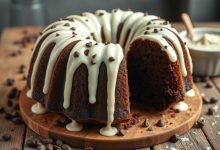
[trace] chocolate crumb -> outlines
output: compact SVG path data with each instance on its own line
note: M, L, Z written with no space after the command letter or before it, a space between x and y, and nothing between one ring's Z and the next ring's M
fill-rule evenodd
M7 78L9 79L6 79L5 83L3 84L7 86L12 86L14 84L15 80L11 78Z
M118 136L125 136L126 132L127 131L123 129L119 129L117 133Z
M196 127L199 128L203 127L205 122L204 118L202 117L201 117L197 120L196 125Z
M215 111L215 109L211 107L207 109L209 110L208 111L207 114L210 115L214 115Z
M165 45L164 48L167 49L169 47Z
M91 65L95 65L96 63L92 58L91 63Z
M18 55L17 54L14 50L13 52L11 52L10 56L14 57Z
M56 33L56 37L57 37L61 34L58 33Z
M92 56L93 60L96 56L96 54L95 54Z
M40 32L39 31L39 35L42 35L44 33Z
M170 142L175 143L179 140L179 135L175 134L172 136L171 137L169 140Z
M150 22L149 22L145 25L150 25L152 23Z
M146 35L150 33L147 31L144 32L145 36Z
M86 47L91 47L92 46L92 42L88 42L87 44L86 42Z
M77 50L75 53L74 51L74 56L75 58L79 57L79 52Z
M115 61L115 58L111 56L110 58L109 56L109 62L111 62Z
M103 13L99 13L99 16L103 16L105 14Z
M146 30L150 30L150 27L147 27Z
M212 88L213 87L211 83L209 82L207 82L205 86L207 88Z
M156 124L157 127L164 127L165 125L165 121L162 119L158 120L158 122Z
M84 52L84 53L87 57L89 53L89 49L86 49Z
M89 35L87 38L86 36L86 39L90 39Z
M163 31L162 27L160 30L161 31Z
M84 20L87 22L90 20L86 19Z
M210 104L214 104L218 102L218 99L214 97L211 97L210 100Z
M210 101L207 97L203 96L202 98L203 102L203 104L209 104L210 102Z

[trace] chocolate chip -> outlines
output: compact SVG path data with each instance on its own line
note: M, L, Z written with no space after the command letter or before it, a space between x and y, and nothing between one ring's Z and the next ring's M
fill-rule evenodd
M91 47L92 46L92 42L88 42L87 44L86 42L86 47Z
M170 142L175 143L179 140L179 135L175 134L172 136L171 137L169 140Z
M91 65L95 65L96 63L94 59L91 60Z
M15 80L11 78L7 78L9 79L6 79L5 83L3 84L7 86L12 86L14 84Z
M64 26L70 26L70 24L69 23L65 23Z
M79 57L79 52L77 50L75 53L74 51L74 56L75 58Z
M56 25L52 25L51 28L52 29L56 28Z
M54 142L53 139L49 138L45 138L47 139L43 139L41 140L43 144L52 144Z
M210 102L210 101L207 97L203 96L202 98L203 102L203 104L209 104Z
M162 27L160 30L161 31L163 31Z
M146 30L150 30L150 27L147 27Z
M72 32L72 34L73 36L78 35L74 32Z
M56 33L56 37L57 37L61 34L58 33Z
M152 125L151 127L150 125L147 129L147 131L153 131Z
M4 113L5 111L4 107L2 106L0 106L0 113Z
M39 35L42 35L44 33L40 32L39 31Z
M12 100L10 99L8 99L7 102L7 106L11 107L13 104Z
M86 39L90 39L89 35L87 38L86 36Z
M154 29L153 33L154 31L154 33L158 33L158 29Z
M167 49L169 47L165 45L164 48Z
M145 127L143 128L148 127L150 126L150 121L147 119L145 119L141 126L141 127Z
M168 25L170 23L168 21L164 21L163 24L164 25Z
M56 145L61 147L63 145L63 141L62 141L59 139L57 139L55 143L56 143Z
M65 150L72 150L72 149L69 145L65 144L63 146L62 144L62 149Z
M215 111L215 109L211 107L207 109L209 110L208 111L207 114L210 115L214 115Z
M211 83L209 82L207 82L205 86L207 88L212 88L213 87Z
M162 119L158 120L158 122L156 124L157 127L164 127L165 125L165 121Z
M96 54L95 54L92 56L93 60L96 56Z
M18 125L21 124L23 124L23 119L22 121L21 117L16 117L12 119L12 122Z
M77 29L74 27L69 28L74 31Z
M15 87L11 89L7 96L10 100L11 99L18 98L20 94L20 91Z
M195 125L193 126L199 128L200 128L204 126L205 121L203 117L200 117L197 121Z
M119 129L117 133L118 136L125 136L126 132L127 131L123 129Z
M13 52L11 52L10 56L14 57L18 55L17 54L14 50Z
M84 52L84 53L87 57L89 53L89 50L87 48Z
M4 141L8 141L12 139L12 138L11 134L4 134L2 137L2 138Z
M109 62L111 62L115 61L115 58L111 56L110 58L109 56Z
M145 25L150 25L152 23L150 22L149 22Z
M24 80L28 79L27 78L26 74L25 76L24 74L21 79Z
M213 104L214 104L218 102L218 99L214 97L211 97L210 99L210 103Z
M103 13L99 13L99 16L103 16L105 14Z
M93 44L96 45L98 45L98 43Z
M47 149L49 150L53 150L53 145L51 144L47 144Z
M147 31L144 32L145 36L146 35L150 33Z
M84 20L87 22L90 20L86 19Z
M5 119L10 120L14 117L9 113L5 113L4 116Z

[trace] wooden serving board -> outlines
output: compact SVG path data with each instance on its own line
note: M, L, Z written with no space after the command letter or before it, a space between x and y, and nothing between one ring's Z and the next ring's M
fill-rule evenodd
M55 121L64 116L56 113L48 113L41 115L36 115L31 112L31 106L37 101L27 98L26 93L27 89L25 88L22 92L19 100L20 108L21 113L24 120L28 126L34 131L40 135L44 137L50 137L54 138L61 139L65 142L75 147L83 148L86 147L93 147L93 149L129 149L140 148L154 145L165 142L170 139L173 134L177 134L181 135L190 129L193 125L200 115L202 106L202 99L198 90L196 86L194 85L196 96L192 97L188 97L183 100L189 105L189 109L185 112L181 112L177 113L172 110L171 106L162 112L150 113L143 109L139 107L132 107L131 109L132 113L137 112L141 112L140 122L128 129L126 134L124 136L120 136L106 137L99 134L100 127L85 127L82 131L78 132L71 132L66 130L66 128L62 127L55 126ZM147 131L146 128L140 126L147 117L150 121L153 129L152 131ZM155 125L157 121L162 118L166 121L166 125L163 127L158 127Z

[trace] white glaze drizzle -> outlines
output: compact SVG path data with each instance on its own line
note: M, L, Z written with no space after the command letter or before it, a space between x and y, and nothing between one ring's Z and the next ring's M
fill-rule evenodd
M46 72L43 92L47 95L53 68L57 59L65 46L75 41L79 41L72 49L69 56L67 64L66 77L64 88L64 101L63 106L66 110L70 104L72 81L75 71L81 64L85 64L88 69L88 80L89 102L93 105L96 101L96 93L99 69L102 62L104 62L107 68L108 83L107 84L107 126L99 131L101 134L107 136L112 136L116 134L117 129L111 126L114 119L115 92L116 82L119 66L124 56L129 51L129 47L132 42L137 39L148 39L156 42L161 45L161 49L166 52L171 62L176 62L179 57L181 69L183 76L187 75L182 49L179 41L175 34L179 33L169 25L171 24L162 24L164 20L153 20L159 17L150 15L144 16L144 14L139 12L135 13L131 11L123 11L119 10L109 13L103 10L99 10L94 14L87 12L83 13L82 16L73 15L66 18L69 20L63 20L55 22L43 30L43 35L38 38L33 50L35 50L41 39L46 35L48 35L44 40L40 47L33 69L31 76L31 82L30 89L27 93L28 97L32 97L32 93L37 69L42 56L47 46L51 43L55 43L55 45L51 52ZM123 22L123 27L119 39L119 43L124 46L124 55L122 47L118 44L111 44L105 45L102 43L101 30L103 27L103 33L106 41L116 43L118 27ZM177 54L172 46L162 37L165 36L171 40L177 50ZM186 49L190 64L190 69L192 70L191 58L187 48ZM125 37L128 31L129 30L131 31L125 44ZM79 57L75 58L73 54L77 51L79 53ZM92 43L92 47L86 47L86 43L90 42ZM149 27L149 34L145 35L146 27ZM163 30L156 33L153 32L155 28L159 30L162 28ZM84 51L88 49L89 51L88 56L84 55ZM109 62L110 57L114 58L114 61ZM70 126L77 123L74 120ZM152 24L145 25L151 20ZM91 66L91 61L95 62L95 64ZM99 45L94 45L97 41ZM75 30L70 29L74 26ZM72 36L75 31L75 37ZM90 36L92 32L94 35ZM91 58L95 55L95 58ZM88 37L91 39L86 39ZM55 35L59 34L59 36Z
M173 109L179 111L180 112L187 111L189 107L188 108L188 104L183 101L181 101L179 102L173 106Z
M195 96L195 92L194 89L190 89L192 90L186 91L185 96L187 97L191 97Z
M44 114L48 111L47 110L41 103L37 102L38 103L33 104L31 108L31 111L36 114Z

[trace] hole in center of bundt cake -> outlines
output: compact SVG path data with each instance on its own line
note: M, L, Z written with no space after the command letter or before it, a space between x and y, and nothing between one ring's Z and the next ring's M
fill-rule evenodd
M129 83L129 91L131 95L130 100L136 102L140 102L152 107L161 109L164 108L173 101L179 100L183 98L183 82L180 76L180 68L178 62L171 62L168 57L167 53L161 50L161 46L157 43L152 41L147 40L137 39L132 43L129 51L127 55L127 63Z

